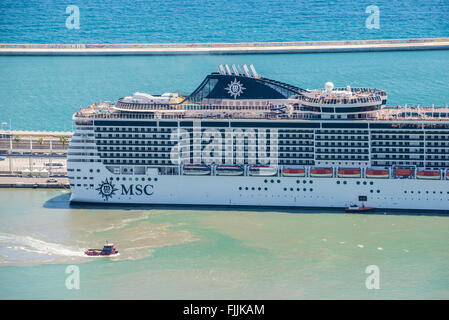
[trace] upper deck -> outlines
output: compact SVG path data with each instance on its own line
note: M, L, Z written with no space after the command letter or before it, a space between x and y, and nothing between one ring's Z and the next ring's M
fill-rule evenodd
M152 109L137 111L123 111L114 104L104 102L97 104L93 104L80 110L74 114L74 119L133 119L172 120L224 119L231 120L278 120L309 121L324 120L322 119L308 119L304 117L304 112L292 112L288 113L274 112L272 107L266 106L255 107L253 110L238 110L227 108L219 109L209 106L201 106L182 108L165 108L158 106ZM332 121L339 120L343 122L389 121L428 122L449 122L449 107L423 107L419 106L413 107L407 106L401 107L398 106L394 107L384 107L377 111L375 117L364 119L332 119Z
M198 87L189 95L181 95L177 93L165 93L161 95L153 95L137 92L132 96L120 98L116 103L106 102L89 106L80 110L74 115L74 119L158 119L181 120L185 119L274 120L311 121L320 120L363 121L424 121L428 122L437 121L449 121L449 107L386 107L387 95L384 90L372 88L335 88L331 82L326 83L324 89L309 90L271 79L261 77L252 65L243 67L232 65L232 67L219 65L218 72L209 74Z

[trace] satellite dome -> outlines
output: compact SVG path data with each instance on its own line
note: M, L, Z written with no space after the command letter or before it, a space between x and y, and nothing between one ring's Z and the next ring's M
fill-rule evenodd
M325 91L329 92L333 90L334 88L334 84L331 82L326 82L325 85Z

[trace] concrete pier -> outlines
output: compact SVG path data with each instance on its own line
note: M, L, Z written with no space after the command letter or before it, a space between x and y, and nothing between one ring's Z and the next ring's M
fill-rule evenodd
M0 176L0 188L50 188L67 189L71 186L69 186L68 177L62 177L52 178L55 180L48 180L51 178L28 177L6 176Z
M449 50L449 38L422 38L420 39L392 39L370 40L314 41L290 42L268 42L246 43L198 43L184 44L180 43L166 44L0 44L0 55L42 55L46 56L59 55L72 55L76 56L89 55L195 55L202 54L215 55L238 54L264 54L287 53L321 53L344 52L389 51L420 50Z

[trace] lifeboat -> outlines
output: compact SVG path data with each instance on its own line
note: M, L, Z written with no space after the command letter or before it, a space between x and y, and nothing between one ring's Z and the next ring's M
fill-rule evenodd
M210 175L211 171L211 170L210 166L201 164L187 164L183 166L183 174L186 175Z
M248 170L248 174L251 176L273 176L277 174L277 167L258 165L252 165L254 166L250 166Z
M416 175L417 179L437 180L439 180L441 176L441 174L439 171L433 170L419 170Z
M410 169L408 169L398 168L394 170L394 175L400 177L411 177L413 175L413 171Z
M241 165L217 165L215 169L215 174L218 176L239 176L243 175L244 171Z
M384 169L367 169L365 174L366 178L389 178L389 171Z
M114 247L114 244L110 244L106 242L106 243L103 248L104 249L89 249L84 251L84 254L88 256L112 256L117 255L119 254L118 250Z
M310 176L313 177L333 177L333 169L331 168L314 168L310 170Z
M285 176L303 177L305 176L305 169L301 168L284 168L282 171L282 175Z
M338 169L337 173L338 177L343 178L360 178L361 176L361 169L359 168L348 169L350 168L345 168L343 169Z
M373 211L377 208L371 207L365 207L364 205L360 206L354 205L352 205L346 208L345 209L346 212L350 212L354 213L361 212L366 212Z
M446 179L449 180L449 170L447 170L446 173Z

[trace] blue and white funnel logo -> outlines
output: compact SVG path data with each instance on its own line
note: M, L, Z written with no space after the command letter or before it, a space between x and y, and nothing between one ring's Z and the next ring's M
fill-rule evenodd
M225 88L231 96L235 99L242 94L245 89L241 83L235 78L234 80L230 82L226 88Z
M116 189L114 185L106 179L104 182L102 182L96 190L98 190L100 195L102 196L105 201L108 201L115 193L119 189Z

